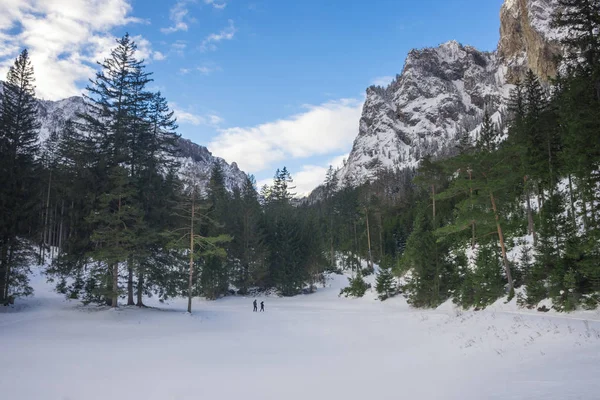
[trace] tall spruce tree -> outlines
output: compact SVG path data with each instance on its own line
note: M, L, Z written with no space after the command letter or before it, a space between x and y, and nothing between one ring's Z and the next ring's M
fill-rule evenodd
M31 290L27 283L27 254L30 249L28 245L36 215L35 208L37 204L35 191L38 145L38 134L40 126L37 120L37 107L34 88L34 73L27 49L23 50L9 69L0 100L0 174L0 304L6 304L16 296L30 294Z

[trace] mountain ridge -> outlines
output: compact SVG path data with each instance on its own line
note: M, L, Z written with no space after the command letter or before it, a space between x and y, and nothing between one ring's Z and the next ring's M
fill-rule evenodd
M435 47L411 50L408 54L401 73L386 87L370 86L367 90L357 136L347 160L336 173L340 185L359 185L373 179L381 169L393 170L416 168L423 157L442 158L452 155L461 136L468 134L474 141L485 111L489 113L494 121L500 125L504 123L508 97L513 84L522 79L529 68L545 81L555 76L557 69L556 57L562 50L558 42L565 32L551 30L550 15L557 6L556 0L505 0L500 11L500 37L496 51L482 51L452 40Z
M229 163L223 159L215 156L204 146L195 143L188 139L182 137L178 138L178 149L180 153L180 176L193 176L202 187L206 187L210 178L212 167L218 163L223 169L226 187L232 192L235 188L241 188L247 178L247 174L240 170L236 162ZM54 132L60 133L68 119L76 119L77 114L84 110L85 104L83 97L79 96L74 96L56 101L38 99L38 122L40 123L39 140L43 148ZM0 83L0 94L2 89Z

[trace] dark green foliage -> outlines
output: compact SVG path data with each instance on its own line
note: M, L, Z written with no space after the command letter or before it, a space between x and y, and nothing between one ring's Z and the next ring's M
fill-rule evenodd
M363 297L367 290L371 288L371 285L366 282L360 272L353 278L348 278L349 282L349 286L341 290L339 296L360 298Z
M7 299L30 294L31 290L28 286L28 277L26 271L25 255L31 250L30 241L36 228L36 197L38 160L36 158L39 149L37 144L39 125L37 121L37 107L35 100L33 69L27 50L23 50L8 71L7 78L3 85L3 92L0 98L0 278L0 304L4 304Z
M436 307L447 299L449 289L446 285L452 280L449 276L450 270L445 256L448 252L448 248L442 243L437 241L432 228L432 221L426 203L422 203L419 208L412 233L408 240L401 262L403 271L410 271L411 277L409 282L404 289L408 296L409 303L416 307Z
M385 263L381 265L378 273L376 279L376 284L375 288L378 294L378 298L383 301L396 295L397 291L397 287L392 271L392 264L388 258Z

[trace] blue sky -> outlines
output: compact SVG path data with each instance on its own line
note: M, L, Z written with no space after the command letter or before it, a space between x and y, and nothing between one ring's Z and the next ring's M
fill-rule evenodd
M485 50L494 50L498 40L500 0L370 0L159 0L4 0L0 6L0 69L5 68L21 47L29 46L36 69L38 92L42 97L54 99L78 93L93 70L93 60L106 54L115 38L127 32L136 37L154 75L154 87L162 91L178 114L181 135L203 145L229 162L235 161L260 182L271 177L276 168L286 165L295 177L299 192L306 192L320 181L329 163L338 163L349 151L356 135L365 88L373 83L385 83L401 71L409 49L434 46L452 39Z

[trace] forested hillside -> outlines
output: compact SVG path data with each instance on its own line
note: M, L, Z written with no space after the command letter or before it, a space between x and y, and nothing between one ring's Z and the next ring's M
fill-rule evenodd
M565 53L558 76L545 86L531 70L513 86L506 111L507 121L500 127L486 111L475 141L466 131L461 137L452 157L441 159L423 158L416 170L382 171L373 182L354 189L347 185L341 191L330 196L326 188L336 186L330 178L325 184L325 208L333 226L353 220L360 225L361 238L354 243L338 233L352 230L328 228L331 243L345 243L340 248L391 267L408 282L402 289L412 305L419 307L435 307L450 298L464 307L485 307L506 294L510 300L518 288L519 304L533 308L543 299L550 298L557 310L572 310L579 306L594 308L598 306L600 286L600 240L598 223L600 143L600 77L599 6L596 2L562 0L552 23L553 27L568 33L562 43ZM340 204L360 204L354 216L344 215Z

